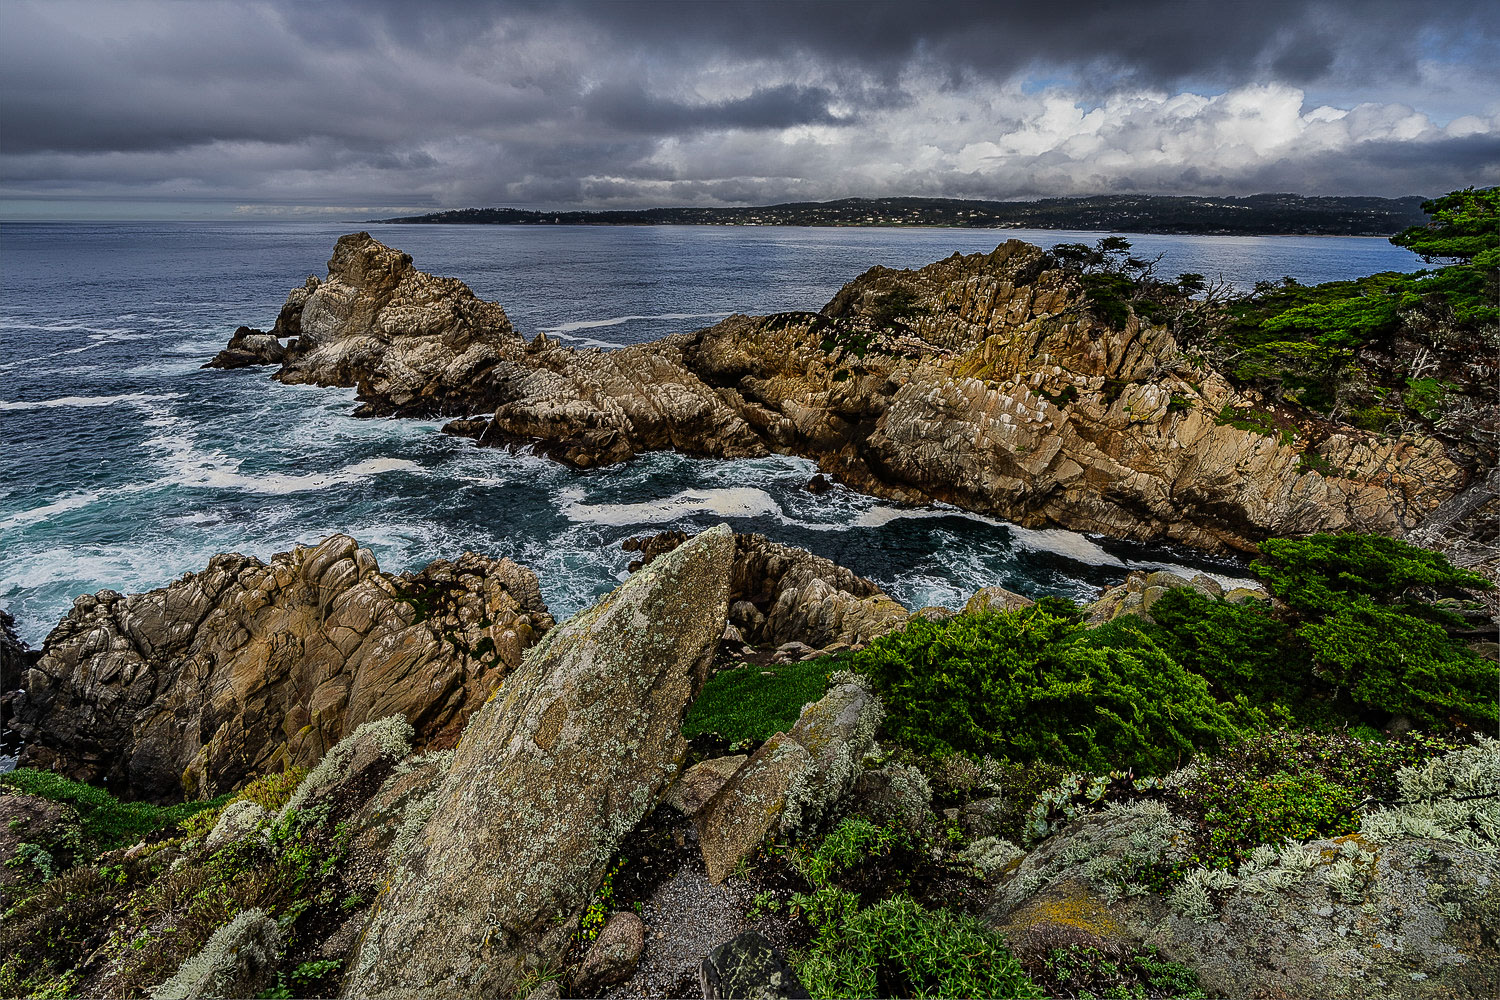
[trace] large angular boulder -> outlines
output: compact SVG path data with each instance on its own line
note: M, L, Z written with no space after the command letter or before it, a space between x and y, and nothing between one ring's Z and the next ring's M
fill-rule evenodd
M548 634L469 724L417 844L397 858L350 970L345 995L361 997L484 997L513 995L527 972L555 965L566 950L579 917L623 839L655 805L680 768L687 748L680 734L681 714L702 682L726 622L733 535L722 524L655 561L593 607Z
M126 596L110 591L80 598L47 639L38 661L25 672L26 694L10 724L25 744L21 765L56 770L81 781L104 782L124 797L168 801L229 790L249 777L290 766L312 767L333 746L364 722L398 714L415 726L418 745L451 745L467 720L532 643L552 625L534 573L514 563L471 554L399 576L381 572L372 553L347 536L333 535L318 545L276 555L267 563L241 555L216 555L206 569L151 592Z
M1403 805L1366 814L1359 833L1331 839L1259 847L1241 864L1227 869L1194 867L1183 846L1186 824L1159 801L1116 804L1082 817L1042 842L1006 874L995 890L987 918L1013 940L1044 948L1084 940L1136 949L1145 946L1194 969L1208 994L1233 998L1326 997L1353 1000L1374 994L1411 1000L1494 995L1500 990L1500 856L1494 836L1500 829L1500 809L1493 797L1500 769L1495 740L1481 740L1480 745L1399 773ZM1176 866L1188 872L1168 897L1137 883L1140 872Z

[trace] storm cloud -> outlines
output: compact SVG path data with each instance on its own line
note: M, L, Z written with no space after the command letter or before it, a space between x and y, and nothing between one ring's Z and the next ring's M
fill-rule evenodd
M1424 194L1500 180L1500 9L1489 3L1326 2L944 3L448 3L9 3L0 6L0 199L7 217L136 215L379 214L475 205L569 208L736 204L885 195L1005 198L1120 192L1192 194Z

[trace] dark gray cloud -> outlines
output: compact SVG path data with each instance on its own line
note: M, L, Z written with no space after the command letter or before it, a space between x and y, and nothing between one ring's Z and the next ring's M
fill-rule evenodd
M483 204L574 207L733 203L897 194L1004 197L1122 191L1418 194L1500 179L1500 4L1349 0L1089 3L727 2L514 2L503 6L446 2L174 3L9 0L0 6L0 192L11 215L36 205L185 201L249 207L302 206L381 210Z

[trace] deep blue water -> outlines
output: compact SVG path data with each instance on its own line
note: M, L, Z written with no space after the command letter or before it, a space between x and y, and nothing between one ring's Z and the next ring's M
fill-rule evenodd
M1031 531L938 508L902 509L841 489L815 498L801 488L814 471L809 462L788 458L719 462L660 454L585 474L440 435L438 422L353 419L353 391L281 386L263 368L224 372L200 369L240 323L269 328L288 289L325 269L335 239L359 224L57 224L0 225L0 603L16 616L24 638L36 644L81 592L154 588L203 565L217 551L269 554L341 530L373 548L383 568L400 572L469 549L510 556L536 569L552 612L562 619L614 585L628 563L622 539L672 526L695 530L721 520L823 553L874 579L907 605L956 604L984 584L1085 597L1120 579L1127 565L1208 564L1178 552L1124 545L1062 531ZM726 313L819 308L841 285L871 265L919 266L952 253L990 250L1005 237L1043 243L1097 239L1097 233L686 227L599 228L380 226L377 237L412 254L420 269L463 278L481 296L501 301L523 336L544 330L583 342L618 346L704 325ZM1290 274L1309 283L1413 266L1411 255L1382 241L1363 239L1133 236L1138 253L1165 253L1160 273L1201 272L1246 284Z

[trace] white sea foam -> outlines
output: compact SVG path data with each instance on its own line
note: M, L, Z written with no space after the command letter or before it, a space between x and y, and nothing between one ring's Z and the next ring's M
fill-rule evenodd
M1130 565L1126 561L1114 556L1083 534L1059 528L1047 529L1029 529L1014 525L1007 525L1014 543L1017 548L1054 555L1090 565L1128 569Z
M693 514L708 513L724 517L780 516L781 510L775 499L763 490L749 487L686 490L665 499L629 504L603 504L591 505L578 502L576 493L563 493L561 512L572 521L610 525L632 525L674 521Z
M0 400L0 410L28 410L63 407L99 407L123 403L128 404L143 404L178 398L184 394L178 393L152 394L147 393L129 393L109 396L70 396L45 400L25 401L10 401Z
M732 314L725 312L712 313L670 313L651 315L629 315L590 320L576 320L541 329L544 333L565 335L579 330L594 329L616 326L638 321L680 320L695 319L723 318Z

